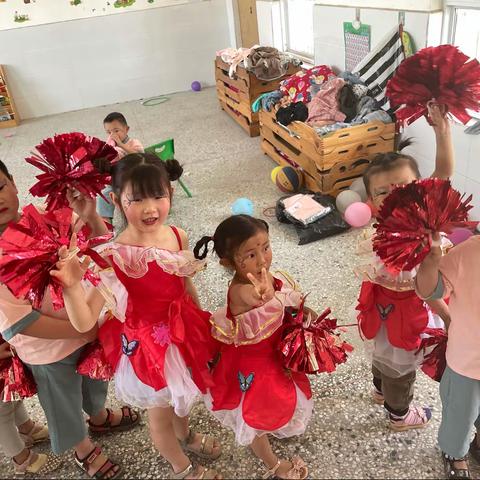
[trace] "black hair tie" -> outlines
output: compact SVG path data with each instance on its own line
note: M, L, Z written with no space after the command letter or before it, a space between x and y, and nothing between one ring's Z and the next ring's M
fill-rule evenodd
M201 260L205 259L208 253L208 246L209 242L214 240L213 237L209 236L204 236L199 240L195 246L193 251L195 258ZM203 252L202 250L203 247Z

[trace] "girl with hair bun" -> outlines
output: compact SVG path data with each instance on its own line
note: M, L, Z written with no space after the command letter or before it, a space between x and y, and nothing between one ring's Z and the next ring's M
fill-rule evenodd
M100 271L101 283L87 298L80 282L89 259L82 262L65 247L60 250L60 261L52 275L62 282L66 309L71 314L70 321L78 331L87 331L94 325L105 303L115 316L105 321L99 331L99 338L107 360L115 372L116 396L131 404L148 410L151 438L158 451L171 465L174 478L194 478L215 479L222 478L216 471L199 465L194 467L184 451L190 451L203 458L215 460L221 453L221 447L213 437L196 433L188 427L188 415L192 407L211 383L209 363L213 355L214 341L210 334L209 322L210 314L201 309L192 277L205 266L205 262L197 260L188 249L187 235L183 230L165 223L169 213L172 195L171 181L178 179L182 173L182 168L176 160L164 162L149 153L128 154L112 167L107 161L96 167L112 174L112 201L121 210L127 225L114 241L99 247L99 253L111 267ZM72 238L70 250L75 249L76 240Z

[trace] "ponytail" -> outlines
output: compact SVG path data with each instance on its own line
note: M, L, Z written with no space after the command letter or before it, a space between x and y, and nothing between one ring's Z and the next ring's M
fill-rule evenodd
M409 137L403 138L399 135L395 138L394 147L395 152L400 154L404 149L414 144L414 143L413 139Z

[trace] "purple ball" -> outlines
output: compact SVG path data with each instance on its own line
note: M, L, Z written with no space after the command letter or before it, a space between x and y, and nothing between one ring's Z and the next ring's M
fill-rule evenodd
M473 236L473 232L468 229L464 228L456 228L452 230L452 232L448 235L448 239L454 244L452 245L457 245L463 242L472 236Z
M196 92L201 91L201 83L198 81L193 81L191 85L191 89Z

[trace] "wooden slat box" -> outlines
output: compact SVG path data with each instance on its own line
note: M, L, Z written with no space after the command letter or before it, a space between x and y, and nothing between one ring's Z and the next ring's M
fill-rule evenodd
M252 103L263 93L270 92L278 89L280 82L287 77L292 75L301 69L300 68L290 64L288 71L283 77L269 81L262 81L247 71L243 66L239 65L236 70L236 78L232 79L228 76L229 65L217 57L215 61L215 74L217 93L221 108L231 116L251 137L259 135L259 120L258 113L252 112L251 107Z
M367 166L377 153L392 152L394 148L395 128L395 123L371 122L338 130L327 136L319 136L313 128L303 122L293 122L287 127L277 123L274 111L269 112L262 110L259 114L261 142L261 149L276 162L282 165L290 164L303 171L307 188L311 190L336 196L340 191L347 189L355 179L362 176Z

